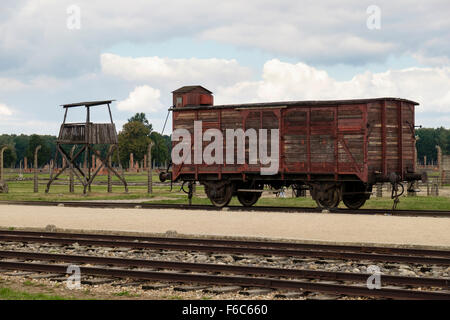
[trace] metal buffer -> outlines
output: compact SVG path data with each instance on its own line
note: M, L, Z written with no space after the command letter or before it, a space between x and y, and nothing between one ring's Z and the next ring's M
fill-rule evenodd
M65 110L64 120L61 126L59 136L57 140L56 150L53 164L56 165L59 154L63 158L65 163L60 171L53 177L53 170L45 192L48 193L51 185L66 169L70 169L83 186L83 194L90 188L93 181L103 167L105 167L112 173L116 175L123 184L125 188L125 192L128 192L127 183L123 176L118 173L109 162L108 159L115 153L117 157L117 163L121 162L119 157L118 138L115 126L112 117L110 105L113 100L108 100L104 101L99 101L85 102L62 105ZM96 106L107 106L111 123L92 123L90 119L90 108ZM86 107L86 123L66 123L67 115L69 108L78 107ZM82 147L73 155L69 154L63 147L65 145L79 145ZM101 161L101 165L97 167L91 175L91 162L92 154ZM79 166L77 159L84 153L84 161L87 165L88 169L83 171ZM102 156L101 152L95 148L99 145L111 145L108 150L106 156Z

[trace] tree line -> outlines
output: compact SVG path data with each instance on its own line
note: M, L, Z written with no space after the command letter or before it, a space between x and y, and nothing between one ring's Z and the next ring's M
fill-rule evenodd
M149 122L144 113L138 113L130 118L118 135L120 163L124 168L129 168L129 163L130 153L133 153L135 161L141 163L147 151L149 143L153 142L152 153L152 158L157 166L162 166L170 162L171 142L171 137L167 135L162 135L153 130L152 126ZM4 153L4 167L19 167L24 158L27 157L29 166L33 165L35 148L39 145L42 145L38 155L38 166L41 167L50 162L55 154L57 137L48 135L39 135L35 134L31 135L10 135L4 134L0 136L0 146L8 146ZM101 145L96 147L99 149L103 156L107 153L107 145ZM64 148L69 153L72 146L67 144ZM83 161L84 153L78 157L80 165ZM117 165L116 155L113 156L113 165ZM62 166L62 160L59 156L57 165Z
M427 164L432 162L436 163L437 159L437 152L436 145L440 146L443 154L450 154L450 129L446 129L442 127L438 128L424 128L416 129L416 136L418 139L416 143L417 151L417 156L420 164L422 163L425 155L427 158Z
M133 152L135 161L141 162L146 154L149 143L153 141L152 153L152 157L158 167L170 162L171 142L171 137L167 135L162 135L153 130L152 126L149 122L144 113L137 113L130 118L118 135L119 145L120 162L124 168L128 168L129 164L129 155ZM28 163L31 164L34 158L34 151L37 145L43 146L39 153L39 160L38 164L40 167L48 163L54 155L56 148L56 137L48 135L5 135L0 135L0 147L5 145L9 147L5 152L4 157L4 163L5 167L19 167L21 159L28 158ZM421 164L426 155L428 163L437 162L437 155L436 144L442 148L443 154L450 154L450 129L441 128L424 128L416 129L417 143L417 156ZM100 149L104 155L107 151L105 145ZM82 155L79 159L83 159Z

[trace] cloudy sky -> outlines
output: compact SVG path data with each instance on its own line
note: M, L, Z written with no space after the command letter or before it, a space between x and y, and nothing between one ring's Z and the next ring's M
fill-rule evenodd
M450 6L449 0L409 1L351 0L347 1L237 0L216 1L212 0L137 0L117 1L95 0L2 0L0 14L0 133L35 133L56 135L63 116L60 104L90 100L117 99L113 106L113 115L119 128L135 112L145 112L156 130L161 130L171 99L171 92L183 85L200 84L214 92L215 104L286 100L360 98L394 96L419 101L415 123L430 127L450 127ZM99 122L106 120L107 113L95 110L93 120ZM84 120L82 113L72 112L67 120L74 121Z

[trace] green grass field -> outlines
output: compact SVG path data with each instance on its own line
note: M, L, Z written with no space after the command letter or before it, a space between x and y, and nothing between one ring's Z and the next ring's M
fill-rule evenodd
M409 210L450 210L450 198L446 197L432 197L419 196L415 197L401 197L396 209ZM316 202L309 197L303 198L266 198L262 197L256 204L256 206L275 206L298 207L317 207ZM374 197L367 201L366 204L361 208L366 209L391 209L394 201L389 198L376 198ZM150 201L153 203L187 203L187 199L185 197L180 199L172 200ZM195 204L210 204L209 199L205 198L194 197L192 203ZM229 205L240 205L239 201L235 198L233 198ZM346 208L342 202L339 206L341 208Z
M0 300L66 300L68 299L57 295L50 295L42 293L29 293L24 291L20 291L5 287L0 287Z
M120 200L141 199L146 202L157 203L188 203L186 194L180 190L180 186L174 185L171 192L169 185L159 186L153 186L153 193L149 195L146 188L147 174L143 173L129 173L125 175L129 188L129 192L125 194L123 186L113 186L113 193L107 193L107 184L97 184L92 186L92 191L86 195L82 194L83 189L81 185L75 185L75 193L69 193L68 176L63 174L58 180L58 184L53 184L48 194L45 193L46 181L43 179L48 179L48 174L39 174L39 193L33 193L33 174L24 174L24 181L8 181L9 189L9 194L0 194L0 200L19 201L64 201L87 200ZM450 210L450 197L427 197L425 189L418 197L411 197L401 196L397 209ZM255 205L264 206L316 207L315 203L310 197L302 198L291 198L291 191L286 191L287 198L277 198L267 192ZM362 208L369 209L391 209L393 202L389 197L377 198L373 196ZM211 204L206 197L202 186L197 186L195 195L193 199L193 204ZM108 176L98 176L93 183L106 183ZM6 179L14 180L17 174L6 174ZM237 199L233 198L230 205L240 205ZM159 182L158 176L154 173L153 182ZM113 182L119 182L117 178L113 176ZM341 202L340 207L345 207Z

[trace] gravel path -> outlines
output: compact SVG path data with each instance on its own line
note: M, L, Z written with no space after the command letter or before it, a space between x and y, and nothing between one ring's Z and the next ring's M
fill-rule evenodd
M48 225L54 225L58 228L84 230L105 230L130 232L163 233L170 230L184 235L205 235L294 239L298 240L385 244L441 246L450 247L450 218L377 216L338 214L265 212L235 212L231 211L211 212L202 212L194 210L154 209L107 209L85 208L43 207L0 205L0 226L24 228L44 228Z

